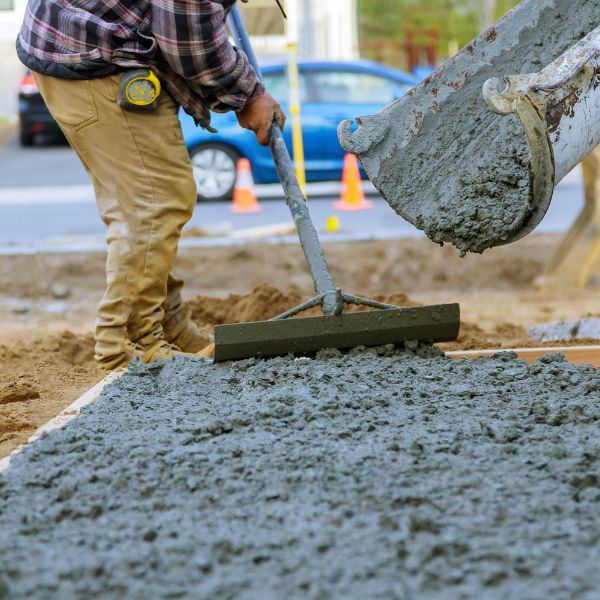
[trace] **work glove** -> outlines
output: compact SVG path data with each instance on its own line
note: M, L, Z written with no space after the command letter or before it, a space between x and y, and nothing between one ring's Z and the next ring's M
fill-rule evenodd
M245 107L237 112L237 118L241 127L251 130L256 134L257 140L262 146L268 146L269 142L269 133L274 120L283 131L286 119L285 115L277 101L267 92L257 99L248 103Z

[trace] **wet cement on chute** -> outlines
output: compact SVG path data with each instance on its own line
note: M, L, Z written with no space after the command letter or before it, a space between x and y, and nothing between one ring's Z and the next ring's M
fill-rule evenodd
M600 24L600 0L527 0L519 5L510 15L476 39L419 86L375 115L359 118L360 127L352 133L348 123L340 127L340 140L347 149L358 154L371 180L396 212L423 231L436 243L453 243L461 252L481 252L514 236L527 222L534 208L531 154L523 126L515 115L501 116L491 111L484 101L482 90L485 82L491 78L539 71Z

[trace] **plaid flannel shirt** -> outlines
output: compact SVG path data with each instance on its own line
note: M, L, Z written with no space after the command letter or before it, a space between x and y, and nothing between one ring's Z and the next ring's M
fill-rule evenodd
M129 68L147 67L155 72L171 95L198 124L210 129L210 110L217 112L237 111L265 92L245 54L230 44L225 25L226 14L237 0L29 0L23 25L17 41L17 50L22 61L34 70L69 78L93 78Z

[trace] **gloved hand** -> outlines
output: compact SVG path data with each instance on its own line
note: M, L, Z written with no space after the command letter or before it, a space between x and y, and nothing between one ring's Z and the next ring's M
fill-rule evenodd
M283 131L286 118L277 101L267 92L266 92L257 99L247 104L244 108L237 112L237 118L241 127L251 130L256 134L257 140L262 146L267 146L269 141L269 131L275 119Z

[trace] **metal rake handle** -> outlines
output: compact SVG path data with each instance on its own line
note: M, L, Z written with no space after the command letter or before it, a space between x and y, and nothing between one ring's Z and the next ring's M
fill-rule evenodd
M325 315L334 315L343 313L343 303L332 279L320 242L317 231L313 223L302 191L297 180L293 163L284 140L282 132L278 124L274 122L270 132L269 145L279 177L283 186L287 203L295 223L300 241L313 281L316 292L322 299L322 310ZM238 7L234 6L228 16L228 24L237 46L244 51L258 75L262 79L260 68L252 47L242 18Z

